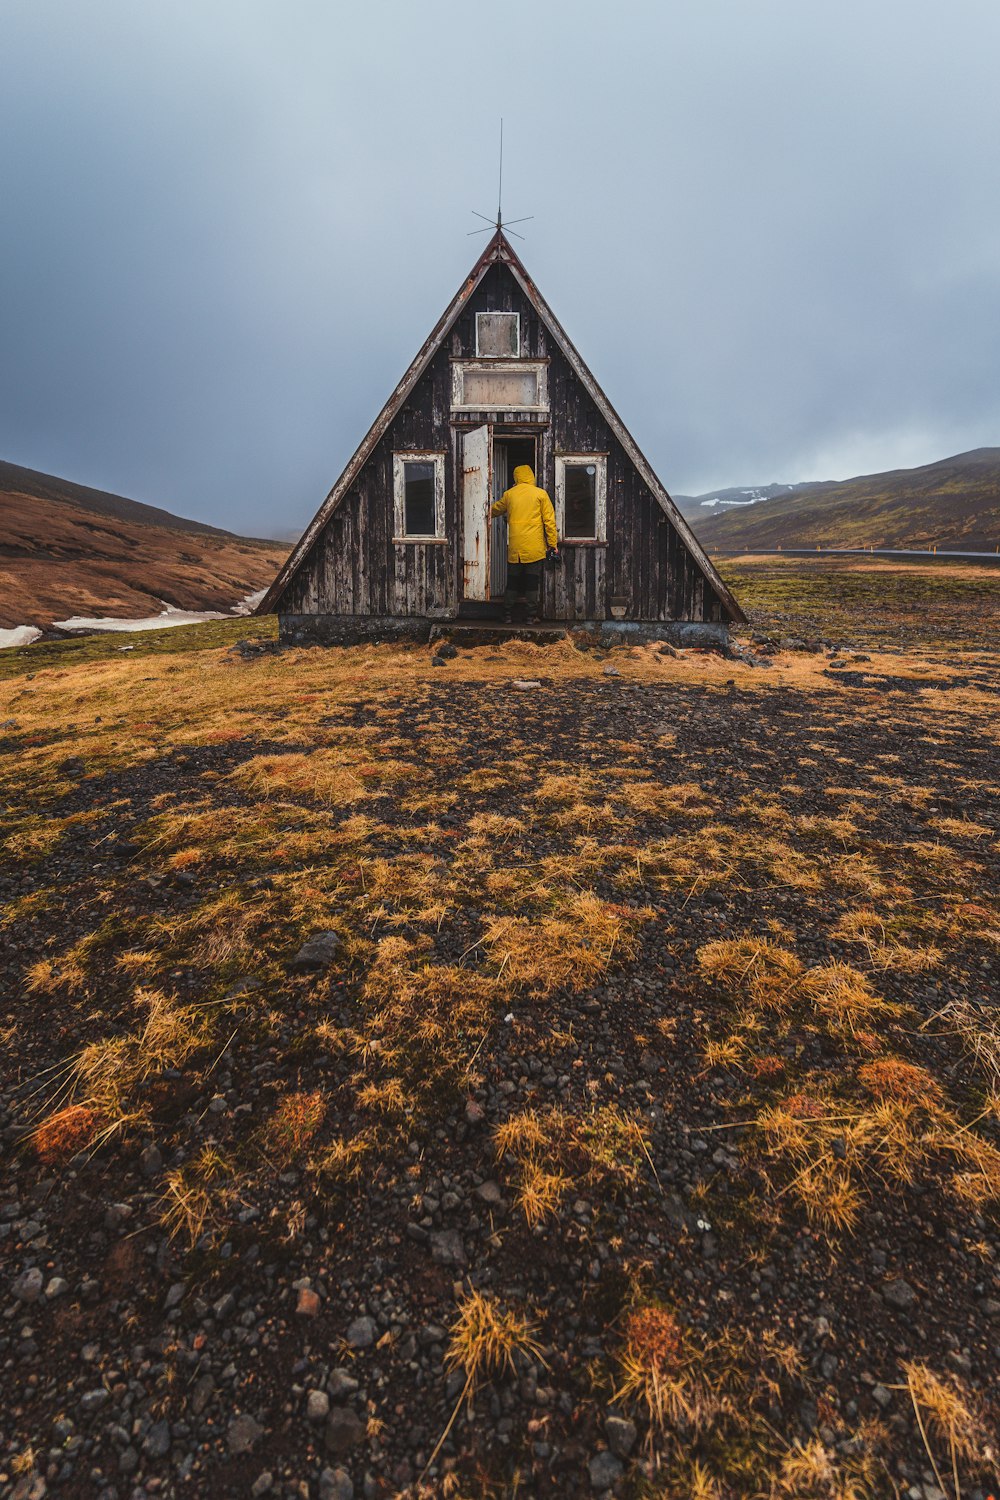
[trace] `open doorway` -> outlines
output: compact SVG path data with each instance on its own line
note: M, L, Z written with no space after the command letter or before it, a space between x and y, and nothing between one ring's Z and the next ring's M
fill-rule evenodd
M514 484L514 469L521 465L528 465L536 475L536 440L533 436L507 435L494 429L493 451L492 494L495 500ZM490 600L501 601L507 582L507 522L504 516L493 518L490 552Z

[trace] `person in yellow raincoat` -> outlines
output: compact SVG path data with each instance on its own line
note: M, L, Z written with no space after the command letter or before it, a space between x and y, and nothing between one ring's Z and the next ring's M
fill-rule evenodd
M554 510L549 495L535 484L535 477L531 466L521 464L514 469L514 484L492 506L491 515L506 515L508 523L508 576L504 599L504 621L510 623L514 603L526 603L529 621L540 619L540 596L543 565L548 551L557 549L558 542Z

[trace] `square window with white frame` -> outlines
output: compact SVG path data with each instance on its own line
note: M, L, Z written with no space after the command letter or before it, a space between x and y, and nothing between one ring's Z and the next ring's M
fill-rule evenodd
M520 354L520 314L512 312L476 312L476 356L486 358L517 358Z
M602 542L606 540L607 455L602 454L579 454L575 455L555 455L556 515L560 539L570 542L577 541Z
M394 502L394 537L395 541L436 540L444 538L444 499L445 457L443 453L422 452L418 453L393 453Z

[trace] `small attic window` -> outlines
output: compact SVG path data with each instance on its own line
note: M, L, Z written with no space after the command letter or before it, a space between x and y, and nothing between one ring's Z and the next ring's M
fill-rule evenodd
M510 312L477 312L476 317L476 355L480 357L499 358L517 358L520 354L519 314Z

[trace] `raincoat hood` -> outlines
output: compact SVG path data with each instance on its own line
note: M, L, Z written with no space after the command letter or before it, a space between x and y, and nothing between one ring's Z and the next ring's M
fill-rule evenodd
M531 467L527 465L520 465L515 467L514 472L514 480L516 484L525 484L534 486L535 482L535 478L534 473Z

